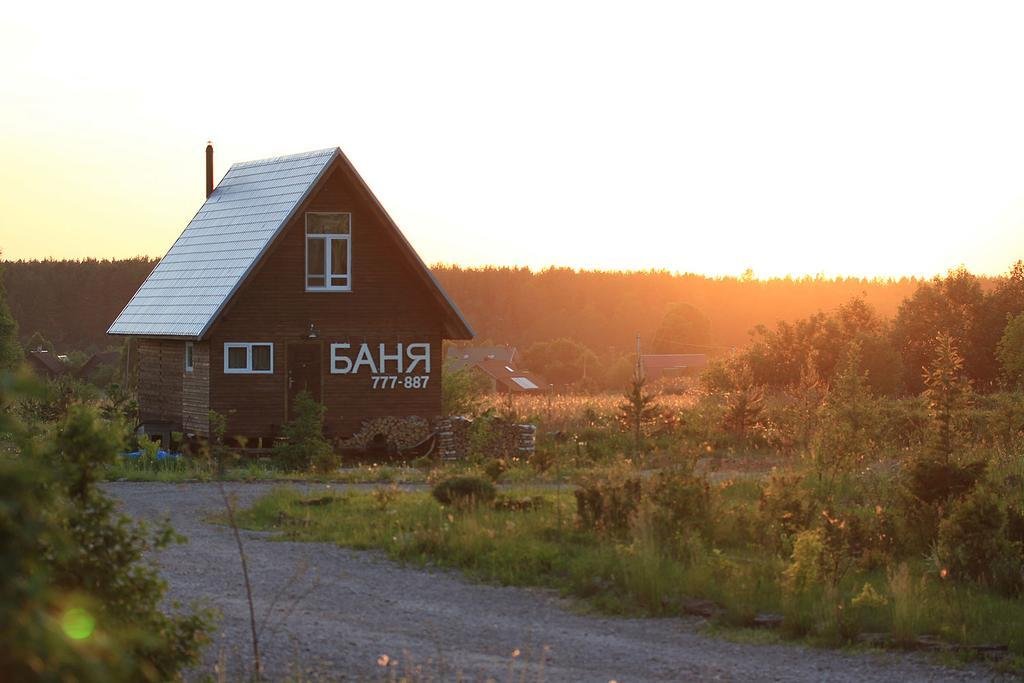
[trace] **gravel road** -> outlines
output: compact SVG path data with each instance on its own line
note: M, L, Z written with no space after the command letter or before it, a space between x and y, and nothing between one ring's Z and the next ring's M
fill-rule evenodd
M327 544L271 541L265 533L243 532L259 621L267 621L261 637L265 672L272 681L297 673L298 662L305 676L330 680L387 680L393 673L426 680L591 681L769 680L796 681L988 680L992 674L983 668L950 669L922 656L898 653L848 653L790 645L740 645L700 634L700 619L619 619L583 614L551 591L483 585L467 581L454 572L402 567L377 553L352 551ZM200 598L223 613L219 633L208 651L206 672L216 663L238 677L244 669L250 641L249 618L237 552L230 529L205 522L206 514L224 510L217 487L211 484L111 483L104 486L134 518L155 520L166 516L190 542L162 551L157 558L173 599L187 603ZM272 488L266 484L226 484L243 506ZM394 669L380 666L385 654Z

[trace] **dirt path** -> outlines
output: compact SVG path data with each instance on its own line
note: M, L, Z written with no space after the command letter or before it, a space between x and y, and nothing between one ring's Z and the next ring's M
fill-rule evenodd
M453 572L402 567L375 553L351 551L326 544L269 541L263 533L243 532L256 601L257 620L268 619L262 638L265 670L273 681L283 678L300 661L304 669L333 680L387 679L388 671L377 664L381 654L398 661L398 673L422 667L423 678L435 680L533 680L560 681L801 680L889 681L990 679L984 669L946 669L923 657L892 653L846 653L788 645L764 646L732 643L699 634L699 619L616 619L580 614L550 591L472 584ZM125 512L138 519L157 519L168 514L176 529L191 541L162 552L158 559L172 598L185 602L201 598L224 613L219 632L207 655L208 665L220 659L235 674L241 671L249 651L249 620L238 556L229 529L204 522L204 515L223 509L216 486L209 484L112 483L104 487L122 503ZM271 488L266 484L227 484L243 506Z

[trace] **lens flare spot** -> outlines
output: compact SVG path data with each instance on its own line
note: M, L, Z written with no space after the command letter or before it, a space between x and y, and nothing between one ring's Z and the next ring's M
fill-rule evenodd
M67 636L75 640L83 640L89 638L95 630L95 620L91 614L82 608L71 608L66 611L61 620L62 629Z

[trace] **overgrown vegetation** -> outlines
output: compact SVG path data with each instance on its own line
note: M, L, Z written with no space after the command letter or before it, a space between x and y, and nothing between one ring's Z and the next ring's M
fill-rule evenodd
M522 490L522 506L470 493L483 479L448 480L437 489L445 494L395 493L383 510L358 493L342 496L312 511L297 493L280 490L243 515L244 522L257 528L282 530L288 538L330 540L356 547L380 547L402 560L442 562L489 581L556 587L614 613L666 615L683 613L694 600L712 601L715 620L735 627L776 620L785 634L831 644L857 642L860 635L885 633L890 644L916 646L925 635L957 647L1003 644L1018 658L1024 655L1024 397L1016 393L975 393L954 336L941 332L933 338L919 398L895 398L873 391L861 341L853 339L839 357L828 384L809 371L784 392L768 392L750 379L740 362L731 367L733 391L691 393L686 402L667 402L643 425L644 447L634 454L635 412L582 399L573 411L559 411L548 398L518 403L517 411L562 420L541 446L573 478L573 491ZM744 463L760 463L763 467L744 473Z
M15 514L10 547L51 553L7 569L45 577L53 587L16 598L56 614L73 594L104 596L97 566L62 560L68 532L95 544L127 544L124 556L103 559L113 567L135 565L145 545L167 542L124 525L94 494L96 479L309 479L382 484L369 493L338 496L319 506L302 505L295 492L279 491L240 516L246 525L283 530L288 537L384 549L400 560L449 564L486 580L555 587L613 613L670 615L684 612L695 599L710 601L712 618L725 625L748 626L768 612L786 634L832 644L855 642L861 634L886 633L895 644L914 645L923 634L954 644L1002 643L1024 658L1024 404L1019 343L1024 336L1024 265L987 285L962 270L920 285L888 320L857 297L831 311L756 331L751 345L712 363L700 378L678 378L650 386L627 353L593 354L580 340L557 337L527 347L525 357L556 369L551 378L589 391L614 381L615 391L519 397L487 395L472 373L445 373L444 412L476 417L468 433L469 457L461 463L441 463L436 457L339 470L339 445L323 436L324 407L301 395L282 439L270 453L244 454L228 446L221 416L211 415L212 439L177 456L133 435L138 411L128 382L99 386L65 377L9 400L2 413L16 435L6 439L13 469L2 473ZM136 606L103 613L104 623L132 623L177 640L179 657L168 659L125 636L122 649L163 675L195 655L202 619L173 626L153 615L158 584L139 578ZM661 322L652 347L665 352L695 351L715 339L715 325L690 306L674 302ZM526 422L539 426L536 452L526 458L515 443L494 454L508 426ZM431 493L402 491L395 483L428 483ZM53 645L57 664L82 652ZM85 598L80 608L95 617L104 609ZM73 573L89 585L62 584ZM46 486L17 488L41 476Z
M105 467L112 462L124 442L121 424L106 422L90 407L73 404L55 429L38 432L27 427L15 417L11 402L38 392L31 384L5 373L0 378L0 430L5 444L20 456L0 458L0 587L0 641L0 671L12 680L67 680L90 681L133 680L160 681L171 679L185 667L196 662L211 626L210 615L202 611L164 613L162 603L166 587L155 568L143 559L146 552L183 540L165 525L152 530L117 513L114 503L95 486Z

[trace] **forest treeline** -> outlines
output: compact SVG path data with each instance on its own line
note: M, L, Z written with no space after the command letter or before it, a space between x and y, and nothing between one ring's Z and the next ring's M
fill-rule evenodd
M716 277L660 271L630 272L582 271L556 267L535 272L527 268L434 266L432 270L478 334L475 343L505 343L519 346L530 365L560 386L587 380L586 387L616 386L628 376L636 335L641 335L645 351L668 353L707 353L713 357L745 356L745 364L759 384L782 386L796 381L810 367L827 378L850 341L857 341L877 389L888 393L920 390L920 370L938 332L950 332L958 342L969 376L983 386L999 381L998 345L1009 318L1024 311L1024 269L1019 262L1001 277L980 277L960 269L930 280L802 277L761 280L748 277ZM104 332L158 261L141 257L122 260L78 260L9 261L4 264L4 277L10 305L23 343L37 332L60 352L100 350L113 344Z
M157 263L157 259L138 257L124 260L22 260L5 262L3 270L9 307L18 325L19 340L24 343L36 333L50 341L58 352L67 353L73 351L94 352L118 343L106 334L107 329Z
M921 281L915 278L879 279L804 277L761 280L745 277L713 277L657 271L630 272L578 271L566 268L551 268L536 272L523 268L468 268L434 265L434 273L482 339L511 344L525 348L538 341L569 337L601 356L616 351L632 351L637 333L648 343L653 341L667 314L680 305L692 307L707 319L708 329L702 343L662 349L667 352L725 351L748 344L754 327L782 320L795 320L817 312L830 310L858 296L885 318L893 315L901 302L916 290Z
M900 302L915 291L920 281L912 278L893 280L790 278L763 280L729 277L720 278L660 271L638 272L577 271L555 267L537 272L525 268L437 266L432 270L478 334L476 340L511 344L525 348L537 342L569 337L602 356L611 351L632 349L636 333L651 340L674 305L685 304L696 308L710 323L705 346L713 351L742 346L750 341L750 332L756 325L801 318L819 311L828 311L857 296L886 318L894 314ZM10 304L23 342L36 332L52 342L59 352L98 350L112 344L105 331L155 265L158 260L142 257L119 260L38 260L4 262L4 276ZM990 287L995 283L982 279L983 286Z

